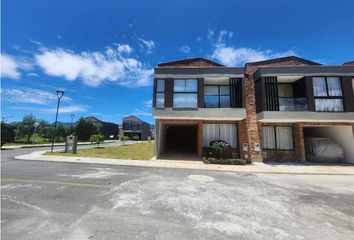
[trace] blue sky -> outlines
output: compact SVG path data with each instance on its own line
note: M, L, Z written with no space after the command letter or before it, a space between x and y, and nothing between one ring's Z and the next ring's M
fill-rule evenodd
M334 65L354 60L354 1L349 0L335 1L276 0L272 1L250 0L227 1L223 0L213 1L200 0L156 1L70 0L2 0L2 11L1 72L2 116L14 116L10 121L20 120L24 114L31 113L50 122L54 121L56 102L55 90L59 88L66 90L58 120L69 123L71 114L75 114L76 119L82 116L93 116L106 121L121 123L122 116L133 114L146 121L153 122L151 114L152 80L153 68L160 62L192 57L206 57L229 66L242 66L245 62L289 55L295 55L326 64Z

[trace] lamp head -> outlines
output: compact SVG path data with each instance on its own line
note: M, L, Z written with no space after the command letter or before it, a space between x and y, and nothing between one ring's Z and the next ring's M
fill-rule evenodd
M56 90L57 96L59 99L64 95L64 91L60 90L58 90L57 91Z

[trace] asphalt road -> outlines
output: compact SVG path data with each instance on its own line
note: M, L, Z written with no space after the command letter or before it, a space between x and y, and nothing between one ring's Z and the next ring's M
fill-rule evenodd
M12 157L39 149L2 150L1 223L1 239L166 239L322 239L354 239L354 176L266 174L248 174L190 170L80 164L66 163L19 161Z

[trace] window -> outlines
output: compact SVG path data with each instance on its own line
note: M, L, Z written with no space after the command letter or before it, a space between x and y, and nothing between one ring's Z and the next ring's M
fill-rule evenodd
M231 148L237 148L237 131L236 124L203 124L203 146L209 146L210 142L216 140L223 140L230 144Z
M292 127L284 126L263 126L263 148L266 150L294 150L293 130Z
M197 108L198 100L198 81L195 79L175 79L174 81L173 98L173 108Z
M207 108L229 108L230 106L230 87L227 85L208 85L204 86L204 106Z
M354 78L352 78L352 83L353 93L354 95Z
M294 97L293 94L293 86L292 84L284 83L280 83L282 84L278 84L278 97L285 97L290 98Z
M165 80L158 79L156 83L156 93L155 104L156 108L164 108L165 96Z
M338 77L313 77L313 87L315 99L315 103L316 111L344 111L343 104L342 90L340 78Z

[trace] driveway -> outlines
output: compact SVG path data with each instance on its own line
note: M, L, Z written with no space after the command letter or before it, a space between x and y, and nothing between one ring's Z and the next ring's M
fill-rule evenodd
M352 239L354 232L354 176L346 175L305 175L232 173L196 170L118 166L26 161L12 160L13 155L24 154L34 150L18 150L2 151L2 210L1 215L2 239L190 239Z

